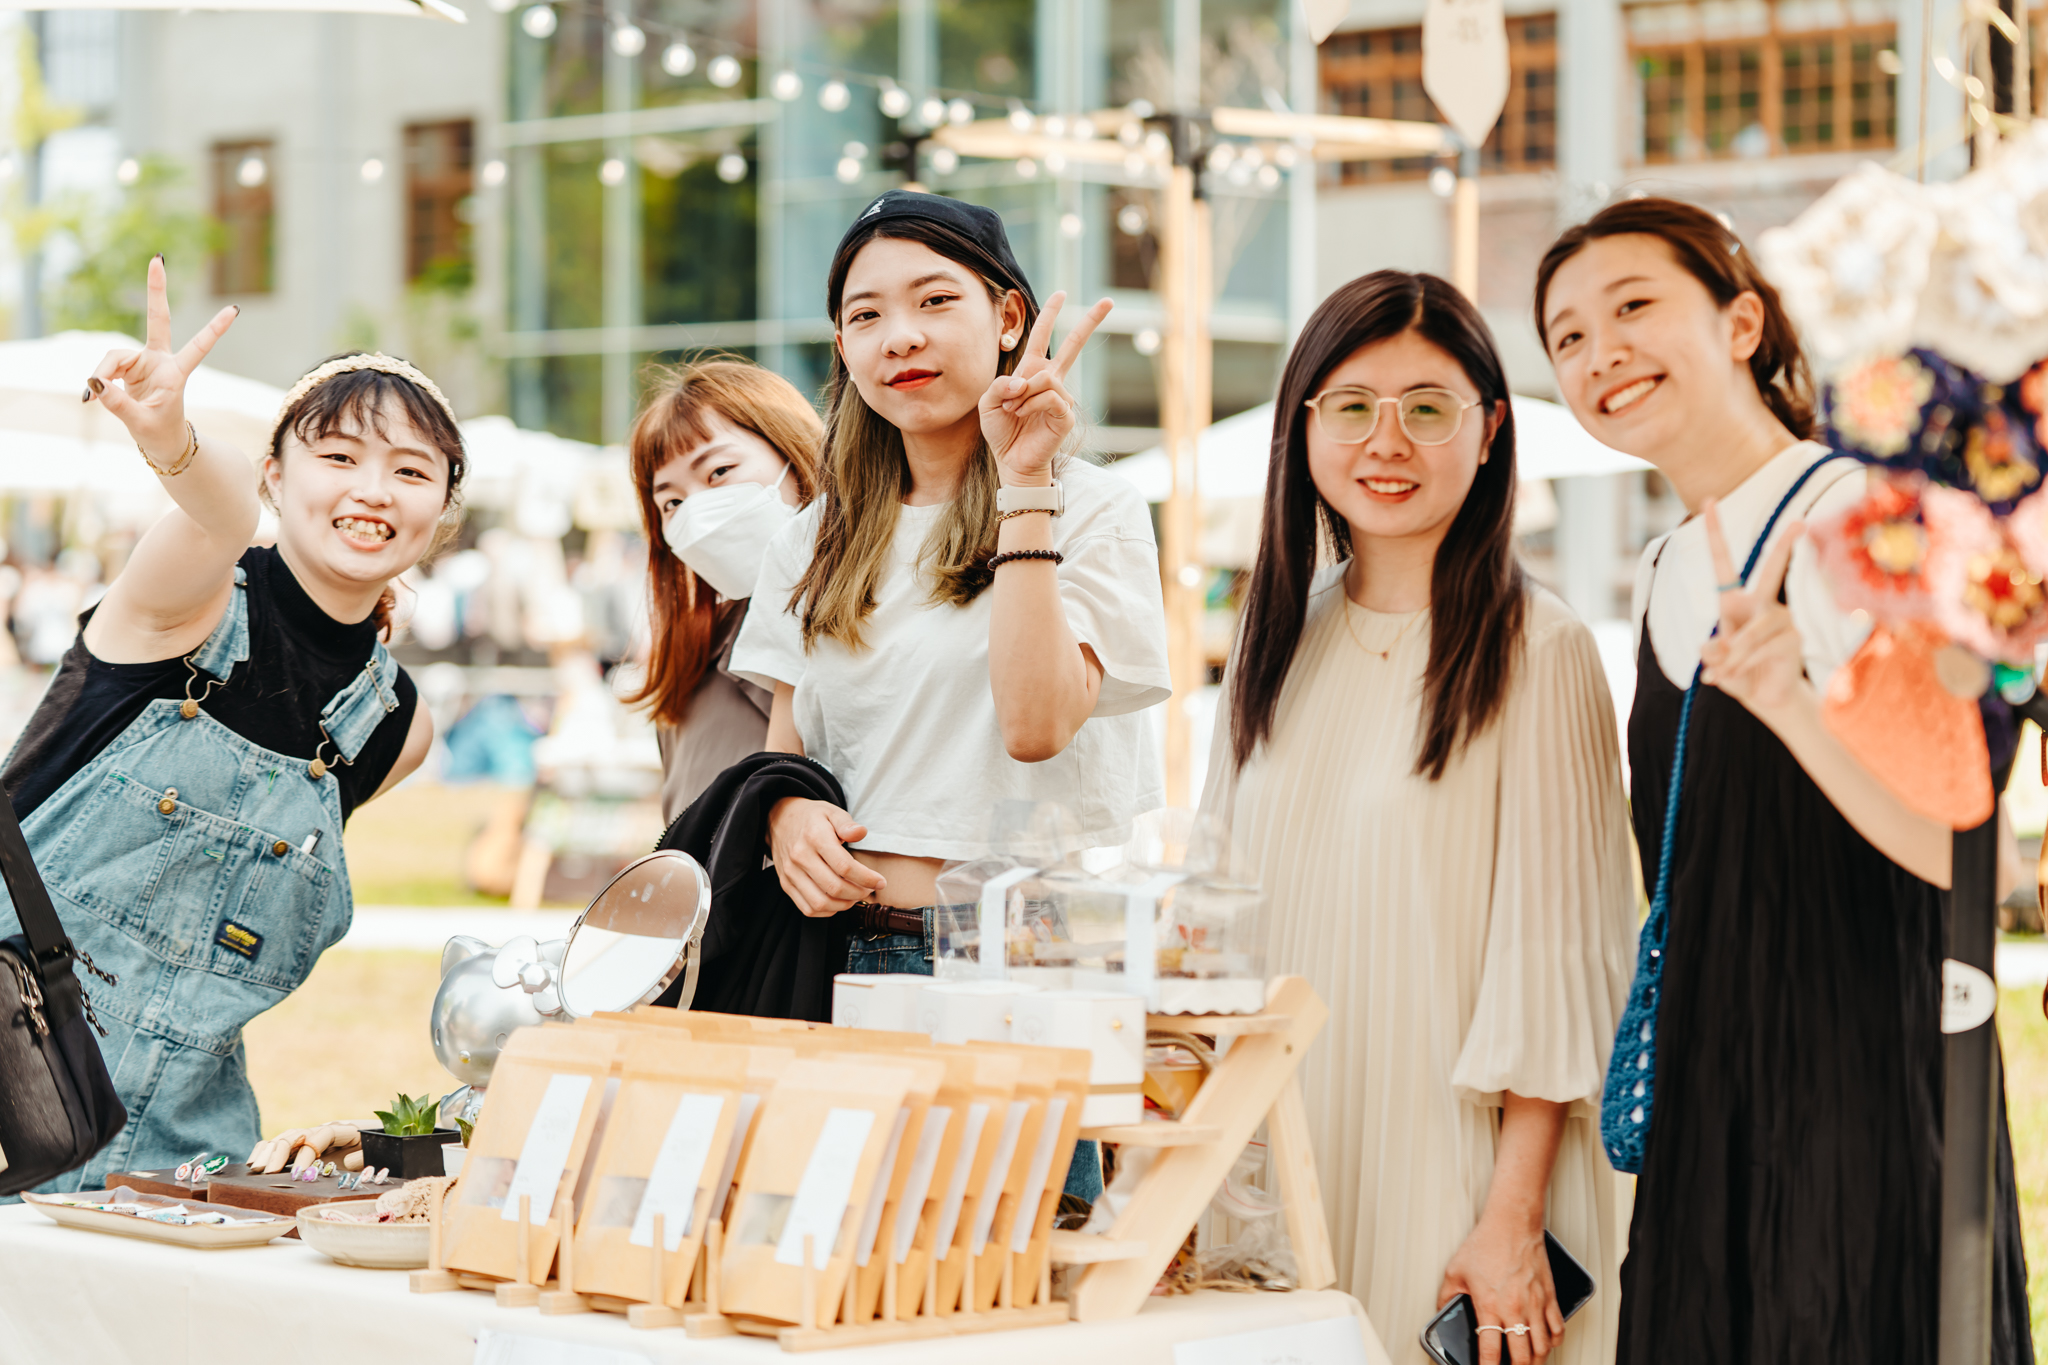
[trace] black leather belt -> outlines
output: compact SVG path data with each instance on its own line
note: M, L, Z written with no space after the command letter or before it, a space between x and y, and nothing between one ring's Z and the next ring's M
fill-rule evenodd
M921 938L925 931L925 912L923 908L907 909L862 902L850 907L859 929L869 933L887 933L909 935Z

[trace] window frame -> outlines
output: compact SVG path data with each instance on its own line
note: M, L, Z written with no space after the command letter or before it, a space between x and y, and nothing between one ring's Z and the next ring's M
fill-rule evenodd
M211 260L212 293L220 297L270 295L277 290L277 208L278 142L273 136L220 139L211 144L214 216L221 225L221 246ZM261 157L266 173L259 185L245 186L238 179L239 168L251 154Z
M1824 27L1790 28L1781 26L1778 0L1767 0L1768 26L1754 32L1707 37L1696 22L1690 37L1661 41L1629 40L1628 55L1637 138L1630 154L1635 165L1673 165L1891 149L1897 145L1898 90L1896 77L1878 66L1877 53L1896 49L1897 21L1848 22ZM1811 49L1828 43L1830 79L1826 85L1798 85L1797 91L1825 92L1827 141L1787 140L1786 50ZM1756 119L1728 128L1714 128L1716 92L1709 88L1709 59L1755 55ZM1700 10L1694 0L1627 7L1631 10ZM1739 143L1751 126L1762 128L1765 144L1760 153ZM1874 131L1859 138L1855 132L1859 112L1867 112ZM1858 44L1868 44L1868 57L1859 64ZM1740 100L1744 83L1739 77L1732 88ZM1663 66L1653 87L1652 63Z

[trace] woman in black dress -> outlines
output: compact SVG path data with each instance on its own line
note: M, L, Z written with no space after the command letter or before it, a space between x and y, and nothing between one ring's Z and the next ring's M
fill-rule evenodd
M1539 266L1535 317L1569 406L1597 438L1654 463L1696 515L1646 549L1636 584L1637 685L1628 734L1634 823L1646 881L1655 882L1686 684L1705 666L1691 710L1670 875L1653 1098L1622 1285L1621 1362L1928 1362L1937 1356L1944 1050L1937 1015L1952 832L1904 808L1821 724L1819 696L1860 642L1858 625L1837 608L1801 526L1863 498L1863 467L1815 443L1810 384L1791 324L1740 243L1712 214L1670 200L1620 202L1563 234ZM1995 1339L2000 1363L2033 1360L2008 1139L2001 1122ZM1755 544L1768 537L1748 587L1730 587Z

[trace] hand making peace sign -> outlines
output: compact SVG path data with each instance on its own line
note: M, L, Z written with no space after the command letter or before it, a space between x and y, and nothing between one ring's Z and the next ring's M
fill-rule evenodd
M1056 318L1066 300L1064 290L1051 295L1027 339L1015 373L995 379L978 403L982 434L1009 479L1039 482L1075 426L1075 401L1062 382L1094 331L1114 307L1109 299L1100 300L1049 359L1048 352Z
M1710 500L1702 508L1705 530L1719 589L1720 622L1718 634L1701 646L1702 682L1718 687L1764 720L1791 702L1804 678L1802 642L1788 607L1778 600L1793 549L1804 532L1803 522L1790 521L1767 552L1748 586L1740 584L1714 502Z
M147 327L144 349L109 351L88 380L82 401L99 400L105 409L123 423L144 454L160 466L169 464L187 444L183 400L186 381L239 314L237 305L226 306L179 351L172 353L166 270L161 254L152 258L148 266Z

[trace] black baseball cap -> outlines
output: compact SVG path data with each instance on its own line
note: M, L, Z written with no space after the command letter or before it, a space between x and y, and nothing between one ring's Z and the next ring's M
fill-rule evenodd
M842 238L834 257L878 222L893 219L919 219L939 224L964 236L987 256L991 277L1000 287L1018 289L1036 310L1039 302L1011 247L1000 215L987 207L944 196L901 189L889 189L872 201L856 218Z

